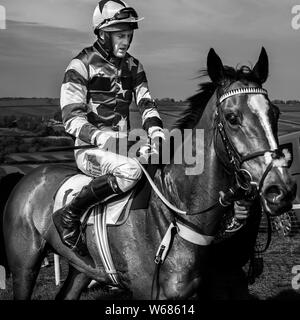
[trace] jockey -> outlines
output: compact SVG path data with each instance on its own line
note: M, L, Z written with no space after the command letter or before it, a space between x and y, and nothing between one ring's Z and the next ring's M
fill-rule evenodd
M155 141L159 138L164 139L163 126L155 102L150 95L146 75L141 63L127 52L133 39L134 30L138 28L138 22L144 18L138 18L136 11L121 0L101 0L93 12L93 27L97 40L92 46L84 49L71 61L66 70L61 90L61 96L60 101L62 113L62 117L66 132L75 137L75 146L93 145L97 148L84 148L75 150L75 157L78 168L85 174L93 177L92 181L77 194L71 202L53 214L54 223L63 243L73 250L78 250L79 253L85 252L86 248L80 230L80 219L88 207L129 190L133 188L142 175L139 164L131 158L111 151L105 148L109 141L116 140L126 136L129 129L129 108L133 95L138 107L141 112L143 127L151 141ZM152 151L154 146L149 145L145 148L141 148L142 155L146 158Z

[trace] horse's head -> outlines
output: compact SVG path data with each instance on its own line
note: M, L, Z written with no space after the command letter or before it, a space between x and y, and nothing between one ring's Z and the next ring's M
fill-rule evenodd
M266 90L262 88L262 84L268 79L268 55L263 47L258 60L253 69L243 66L237 70L223 65L221 60L212 48L209 52L207 62L207 71L210 78L216 87L216 93L217 105L215 115L216 147L222 156L221 162L234 171L238 183L246 188L251 188L251 192L259 192L264 208L273 215L281 214L290 209L296 194L296 184L289 173L287 165L290 155L288 150L279 151L277 131L279 112L278 108L272 104L268 98Z

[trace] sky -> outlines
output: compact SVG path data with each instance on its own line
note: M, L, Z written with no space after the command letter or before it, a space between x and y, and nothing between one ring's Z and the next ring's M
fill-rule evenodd
M178 100L185 100L196 92L199 81L198 72L206 67L207 53L212 46L226 65L234 66L246 64L255 65L262 46L266 48L270 63L270 75L265 85L269 92L270 99L300 99L300 62L300 29L292 28L292 19L297 20L296 0L141 0L127 0L126 2L135 8L140 16L146 18L139 25L129 52L141 61L145 69L153 98L162 98L169 97ZM0 0L0 15L5 7L6 29L1 28L1 15L0 19L0 97L59 97L64 71L70 60L84 48L91 45L96 40L92 30L92 14L98 1L92 0Z

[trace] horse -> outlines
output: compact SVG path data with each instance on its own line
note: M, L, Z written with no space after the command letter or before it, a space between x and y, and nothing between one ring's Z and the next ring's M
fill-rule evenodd
M263 47L254 68L243 66L237 69L225 65L212 47L207 56L207 73L210 81L201 83L199 92L189 99L190 105L175 126L181 133L189 129L192 135L192 149L195 154L199 145L195 139L198 129L204 132L202 156L204 160L203 169L193 174L187 174L190 163L172 161L159 167L152 181L159 192L151 191L149 203L146 210L131 210L124 224L108 227L108 238L119 284L114 284L105 269L97 251L93 230L88 224L85 233L88 255L82 256L63 245L52 222L54 196L64 180L78 173L72 167L46 165L37 168L23 178L14 189L8 200L4 214L4 235L6 251L13 281L14 299L30 299L47 247L69 261L68 275L55 299L78 299L93 278L102 286L113 285L130 292L132 299L196 299L205 295L206 281L209 269L226 251L229 256L222 258L229 260L237 258L230 249L239 248L232 239L222 241L224 221L232 216L233 201L245 198L252 201L249 217L239 231L247 250L254 246L259 223L260 207L268 211L270 215L278 215L289 210L296 193L296 185L286 166L288 151L279 151L277 135L278 108L271 103L262 85L268 78L268 55ZM249 257L248 253L238 257L238 263L243 266ZM226 191L222 198L219 191Z
M20 180L24 175L19 172L15 172L7 175L1 178L0 179L0 195L1 193L0 202L0 230L2 230L4 208L7 200L10 194L14 187ZM5 269L6 270L6 274L8 275L10 271L9 271L6 254L5 252L3 234L4 233L0 232L0 265L2 265Z

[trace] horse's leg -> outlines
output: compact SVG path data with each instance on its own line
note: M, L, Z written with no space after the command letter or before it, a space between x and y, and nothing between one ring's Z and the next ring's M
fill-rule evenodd
M17 246L13 246L15 250L10 251L9 258L12 276L13 282L13 292L15 300L26 300L30 299L33 291L36 280L40 270L41 264L46 253L45 248L37 248L29 242L25 249L24 245L18 251Z
M158 300L178 300L190 298L194 299L198 299L201 297L206 278L207 268L209 256L209 247L191 244L189 248L186 245L186 241L176 237L172 246L176 250L171 251L164 264L162 265L159 280ZM194 265L198 268L191 269L190 265Z
M5 247L8 263L11 271L13 282L13 291L14 299L19 300L26 300L31 298L33 290L40 268L43 259L46 253L46 242L37 231L30 219L26 219L26 215L19 217L16 213L21 212L20 204L16 201L13 201L8 203L4 218L4 223L5 229L3 227L5 243Z
M55 299L58 300L78 300L80 297L83 290L87 287L91 280L88 276L74 268L73 266L69 265L69 269L67 279L65 280L63 285L56 297Z

